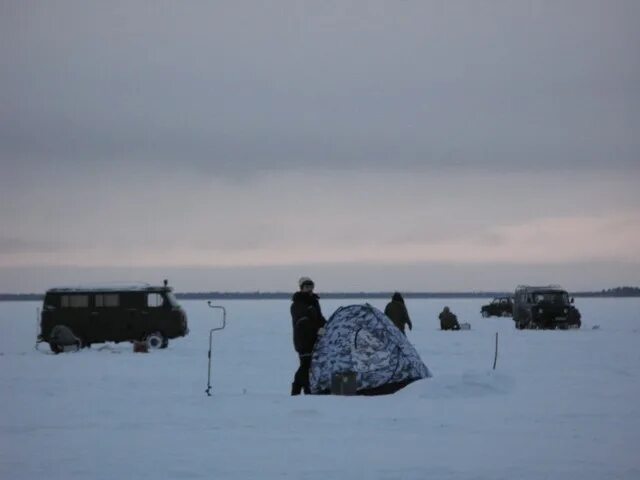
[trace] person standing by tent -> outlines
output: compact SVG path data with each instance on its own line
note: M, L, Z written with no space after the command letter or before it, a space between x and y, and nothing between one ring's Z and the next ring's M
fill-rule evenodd
M294 347L299 356L300 364L298 369L295 373L292 385L291 395L299 395L303 390L305 394L310 394L309 379L309 371L311 364L312 351L318 336L324 333L324 326L326 321L321 312L318 295L313 293L314 283L309 277L301 277L298 282L300 290L293 295L290 309L292 318Z
M389 317L394 324L402 333L406 335L405 330L405 325L408 326L409 330L412 330L412 324L402 296L399 292L395 292L392 297L391 301L386 306L384 312L387 317Z
M445 306L443 310L439 315L440 324L442 330L460 330L460 325L458 321L457 316L451 312L448 306Z

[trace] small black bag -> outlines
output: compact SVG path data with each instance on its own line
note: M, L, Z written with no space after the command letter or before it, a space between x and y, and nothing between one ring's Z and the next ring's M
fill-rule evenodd
M357 374L354 372L344 372L342 373L335 373L332 375L331 386L331 394L336 395L357 395Z

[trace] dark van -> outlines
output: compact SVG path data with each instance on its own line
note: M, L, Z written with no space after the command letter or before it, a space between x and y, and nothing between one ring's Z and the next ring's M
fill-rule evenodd
M40 323L41 329L37 342L48 342L53 352L63 351L50 334L54 327L60 325L67 327L79 341L81 347L90 347L92 343L132 341L145 341L150 349L166 348L170 339L187 335L188 331L186 314L177 302L166 280L164 286L136 285L119 287L95 288L54 288L47 291L44 300Z
M519 286L515 289L513 312L513 319L517 329L554 329L581 328L581 315L578 309L573 305L574 299L570 297L567 291L556 285L547 286Z

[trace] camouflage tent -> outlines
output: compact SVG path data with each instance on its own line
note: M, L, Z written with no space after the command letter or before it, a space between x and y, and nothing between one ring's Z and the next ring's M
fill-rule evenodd
M313 351L310 375L310 385L312 393L328 393L331 389L332 377L336 374L355 373L357 381L357 394L381 394L392 393L414 381L431 376L430 372L406 337L382 312L368 304L341 307L331 316L325 327L325 334L318 339Z

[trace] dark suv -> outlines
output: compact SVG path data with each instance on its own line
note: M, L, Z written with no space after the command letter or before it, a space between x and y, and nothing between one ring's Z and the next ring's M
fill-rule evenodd
M565 290L559 286L552 285L548 286L520 286L516 288L514 297L513 318L517 329L556 329L579 328L581 324L581 316L579 310L572 305L574 301Z
M492 316L497 316L508 317L512 316L513 310L513 303L511 297L496 297L489 304L481 306L481 313L482 317L486 318Z
M145 341L149 348L166 348L170 339L188 335L187 316L176 300L166 280L164 286L152 286L148 285L100 288L53 288L46 292L40 322L41 329L37 342L48 342L55 353L61 350L51 335L52 329L58 325L66 326L79 341L82 347L88 347L93 343L131 341Z

